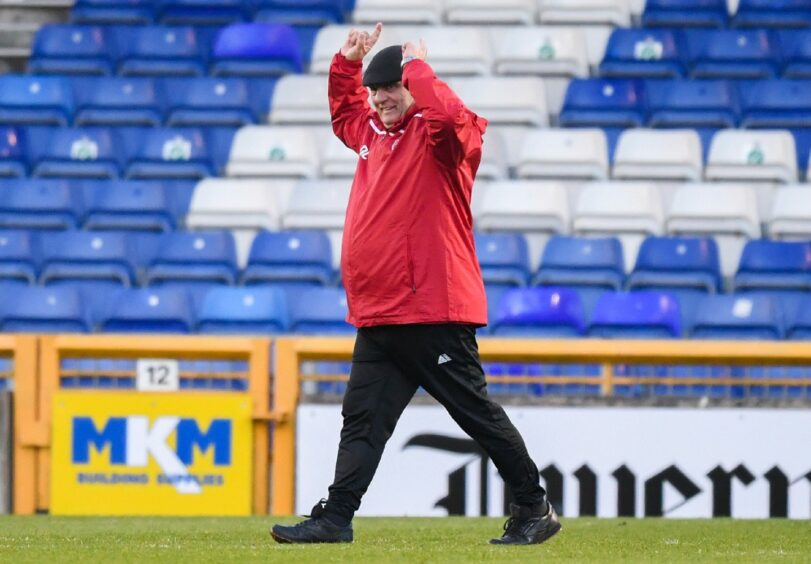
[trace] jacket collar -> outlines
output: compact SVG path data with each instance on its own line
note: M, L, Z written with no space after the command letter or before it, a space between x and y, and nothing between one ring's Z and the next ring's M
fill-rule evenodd
M378 114L374 108L371 108L372 119L374 123L376 130L381 133L388 133L391 135L404 132L410 121L418 112L417 108L415 103L412 103L406 111L402 118L391 126L387 127L383 124Z

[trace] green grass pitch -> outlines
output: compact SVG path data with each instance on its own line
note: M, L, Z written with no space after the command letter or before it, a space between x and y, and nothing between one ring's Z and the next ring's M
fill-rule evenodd
M525 547L489 546L486 541L501 531L502 520L486 518L358 518L355 522L355 543L339 545L278 545L266 532L273 522L294 523L296 518L114 518L20 517L0 516L0 562L18 563L31 562L54 564L65 562L137 562L198 563L202 562L367 563L406 562L426 563L531 562L811 562L811 521L766 520L762 521L562 518L563 531L545 544Z

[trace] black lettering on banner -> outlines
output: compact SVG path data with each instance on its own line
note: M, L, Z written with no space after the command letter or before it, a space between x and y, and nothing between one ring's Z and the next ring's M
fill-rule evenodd
M701 489L693 482L678 468L673 464L661 472L646 480L644 488L645 490L645 517L659 517L663 516L665 512L663 506L663 492L665 483L671 484L684 498L682 502L671 508L667 511L672 511L684 504L690 499L701 492Z
M540 475L544 480L547 492L547 499L553 506L558 514L563 516L563 475L552 463L540 471Z
M597 476L588 466L584 464L573 473L579 483L579 516L596 516L597 512L596 506L597 504Z
M612 474L617 483L617 513L618 517L635 517L636 503L636 477L633 472L624 464L615 470Z
M788 489L789 485L788 478L780 469L778 466L774 466L767 472L763 475L769 483L769 516L772 518L784 518L788 516Z
M755 478L749 470L741 464L728 473L719 465L712 469L707 475L713 483L713 504L712 513L713 517L731 517L731 499L732 477L736 478L742 483L747 486L753 482Z

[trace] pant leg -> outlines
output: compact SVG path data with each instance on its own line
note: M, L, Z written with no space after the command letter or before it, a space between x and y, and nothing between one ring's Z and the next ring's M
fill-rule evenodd
M493 461L503 479L510 487L516 503L530 505L543 501L546 492L541 486L537 467L529 455L523 439L502 408L488 397L484 373L480 362L474 327L467 325L455 324L401 326L402 336L395 341L398 345L396 353L397 363L404 372L413 374L420 385L446 408L450 415L468 435L480 444Z
M348 386L343 399L342 411L343 421L334 481L330 487L326 511L347 521L352 519L375 473L387 441L390 437L401 414L415 393L418 386L415 380L406 376L390 358L380 337L380 328L361 328L357 335Z

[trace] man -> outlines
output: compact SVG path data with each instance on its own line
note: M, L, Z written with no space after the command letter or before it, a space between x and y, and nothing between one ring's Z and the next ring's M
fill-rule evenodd
M362 61L378 40L383 27L379 22L371 34L353 30L332 61L329 77L329 99L334 133L360 156L347 209L341 262L349 309L348 321L358 327L348 387L343 400L343 423L334 479L327 500L314 506L310 518L294 526L274 525L271 535L279 542L350 542L353 538L351 522L376 470L385 445L406 405L420 385L443 405L460 427L483 447L516 497L503 536L490 542L497 544L530 544L544 542L562 528L551 505L547 503L538 472L521 437L500 406L488 398L475 336L476 328L487 324L486 299L474 246L470 202L473 182L481 158L482 136L488 122L470 111L445 83L437 79L427 62L425 43L386 47L373 57L361 81Z

